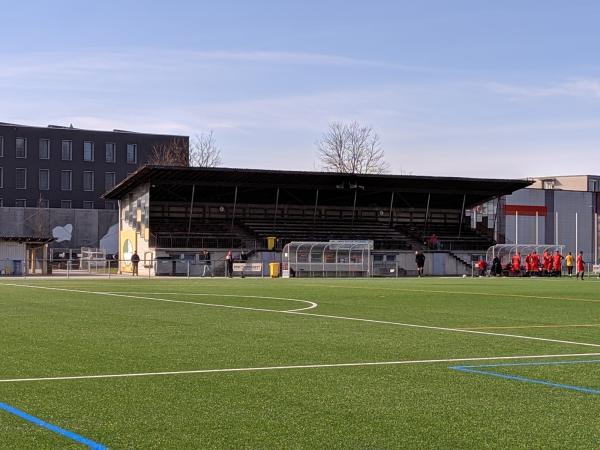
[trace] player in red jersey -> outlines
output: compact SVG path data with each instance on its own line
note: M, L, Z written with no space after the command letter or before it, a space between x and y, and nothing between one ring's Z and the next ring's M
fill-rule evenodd
M543 254L543 268L546 275L549 275L551 271L551 267L552 263L551 257L548 251L549 250L545 250Z
M532 253L531 257L532 259L532 270L533 274L537 275L540 269L539 265L540 261L540 260L539 256L535 250Z
M531 271L531 254L527 254L524 259L525 271L526 275L529 276Z
M512 271L517 274L520 273L521 267L521 257L519 253L517 252L512 258Z
M556 251L553 257L553 269L556 276L561 276L562 272L562 259L564 259L565 258L561 255L559 250L556 250Z
M577 279L581 274L581 279L583 282L584 278L585 266L585 262L583 258L583 251L580 251L576 261L577 270L576 277Z

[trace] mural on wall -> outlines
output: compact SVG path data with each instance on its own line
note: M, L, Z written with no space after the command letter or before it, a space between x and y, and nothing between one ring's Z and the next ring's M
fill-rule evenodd
M128 272L132 271L131 258L134 251L144 255L148 247L149 235L149 185L147 184L135 189L120 201L121 213L121 225L119 235L119 257L122 261L121 266L121 271Z
M107 254L114 254L118 253L118 224L113 224L115 225L110 226L106 234L99 240L100 248L105 249Z
M57 226L52 229L52 235L58 243L67 241L71 241L72 238L73 226L72 224L68 224L64 226Z
M127 239L126 239L123 244L122 255L122 259L124 259L124 263L126 267L131 265L131 258L133 254L134 249L131 240Z
M149 233L149 191L147 186L142 186L128 195L128 197L122 200L122 216L123 220L145 239L148 239Z

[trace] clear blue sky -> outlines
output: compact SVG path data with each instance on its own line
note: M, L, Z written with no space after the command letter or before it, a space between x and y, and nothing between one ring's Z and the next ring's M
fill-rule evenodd
M515 177L600 172L600 1L510 0L491 2L465 0L379 1L169 1L5 1L0 20L0 121L39 125L72 123L78 127L192 134L213 129L227 166L310 170L316 168L315 142L331 121L356 121L372 126L379 133L393 172L441 175Z

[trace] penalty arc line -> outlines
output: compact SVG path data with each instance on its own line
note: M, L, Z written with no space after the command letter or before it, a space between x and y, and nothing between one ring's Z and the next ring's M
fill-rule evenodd
M4 283L1 285L46 290L50 290L108 296L173 303L189 304L198 306L219 307L223 308L294 315L310 317L315 317L339 320L344 320L368 323L372 323L438 331L502 337L519 339L582 346L600 348L600 344L571 341L503 333L498 333L474 330L405 323L380 320L323 314L294 311L286 311L263 308L258 308L213 304L151 297L119 294L113 294L100 291L91 291L19 284L9 283Z
M193 374L227 373L236 372L251 372L285 370L304 369L331 368L356 367L383 366L411 365L465 362L511 360L540 359L574 357L585 357L600 356L600 353L581 353L575 354L535 355L502 356L494 357L453 358L441 359L415 360L372 362L317 364L237 368L209 369L178 371L146 372L136 373L110 374L68 376L27 378L0 379L0 383L12 383L56 381L122 378L180 375Z
M303 308L288 310L284 310L287 312L292 312L309 310L318 307L318 304L309 300L279 297L246 295L228 294L195 293L184 293L162 292L149 292L145 295L171 295L194 296L222 297L226 298L230 297L237 298L262 299L275 300L281 300L297 302L308 303L310 306ZM114 292L106 292L106 294L129 294L129 292Z

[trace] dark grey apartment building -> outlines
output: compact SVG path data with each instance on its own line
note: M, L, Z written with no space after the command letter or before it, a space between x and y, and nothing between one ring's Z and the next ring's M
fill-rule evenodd
M0 122L0 207L32 207L104 209L116 209L114 202L102 200L100 196L147 162L155 146L177 144L187 151L189 147L189 138L184 136L149 134L118 130L108 131L97 131L58 126L38 127L12 124Z

